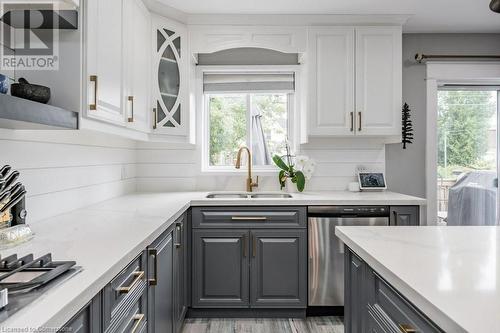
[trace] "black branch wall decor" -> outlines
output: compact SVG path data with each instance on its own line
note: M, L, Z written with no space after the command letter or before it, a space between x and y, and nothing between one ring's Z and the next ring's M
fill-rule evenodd
M411 111L408 104L406 103L405 103L402 110L402 139L403 149L406 149L406 145L408 144L412 144L414 139L413 134L413 126L410 113Z

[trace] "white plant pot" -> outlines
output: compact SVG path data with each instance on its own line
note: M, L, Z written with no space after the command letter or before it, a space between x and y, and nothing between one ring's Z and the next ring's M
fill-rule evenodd
M293 183L292 182L288 177L285 184L286 184L285 188L286 192L291 193L299 193L298 188L297 190L297 185Z

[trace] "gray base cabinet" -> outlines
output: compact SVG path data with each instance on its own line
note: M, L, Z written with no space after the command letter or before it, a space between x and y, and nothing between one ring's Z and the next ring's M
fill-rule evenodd
M65 325L61 329L59 332L92 333L97 333L102 332L101 299L101 292L95 298L76 315Z
M390 206L390 225L395 226L420 226L419 213L419 206Z
M149 260L148 264L149 270L148 269L149 276L148 301L150 310L148 315L149 327L149 332L173 333L173 276L172 272L173 268L173 235L171 231L161 239L152 244L148 251Z
M365 300L364 285L364 269L362 260L351 251L345 251L345 264L344 269L345 273L344 282L345 280L344 313L344 320L345 332L350 332L354 333L357 332L362 333L362 311L359 309L363 309L366 302ZM372 332L370 329L368 332Z
M84 333L147 333L181 333L188 306L188 257L187 246L189 237L186 228L188 227L187 214L184 214L163 234L144 251L131 262L111 281L102 290L93 300L63 327L64 331Z
M173 232L174 240L173 267L174 265L173 274L174 274L173 281L174 286L173 291L173 325L174 323L173 331L177 333L181 332L184 320L187 310L187 303L186 299L187 289L187 273L186 269L187 255L187 242L185 229L187 228L187 222L185 216L182 216L175 224L175 228Z
M173 227L164 234L148 248L148 301L150 310L148 315L149 329L149 333L178 333L182 330L182 326L187 309L186 298L186 272L185 268L186 254L186 244L184 234L185 223L186 218L184 214L174 223Z
M193 219L192 246L193 250L192 265L192 308L199 309L305 309L307 305L307 244L306 211L305 207L209 207L193 208Z
M436 333L444 332L431 321L418 309L388 283L376 272L346 247L345 252L345 266L346 270L345 281L345 309L344 314L345 332L350 333L379 332L383 333L414 332Z
M305 229L299 230L272 230L260 229L250 231L252 242L251 279L250 277L251 303L252 307L261 307L265 308L276 307L295 307L302 308L306 306L307 274L307 233Z
M248 281L249 277L248 242L249 234L248 230L227 230L212 229L208 230L193 230L193 285L192 290L193 296L192 307L213 307L224 308L249 307L249 296Z

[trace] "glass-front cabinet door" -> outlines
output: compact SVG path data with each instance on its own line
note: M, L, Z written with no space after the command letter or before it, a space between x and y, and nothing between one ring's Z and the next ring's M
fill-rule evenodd
M154 132L175 135L187 135L187 114L186 95L188 86L187 82L188 78L187 67L187 48L186 31L185 27L164 18L155 17L153 27L153 44L154 48L153 71L153 128Z

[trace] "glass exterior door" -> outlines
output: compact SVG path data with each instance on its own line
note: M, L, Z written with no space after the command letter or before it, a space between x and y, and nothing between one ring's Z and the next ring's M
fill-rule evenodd
M438 159L437 172L438 176L437 195L438 224L445 225L498 225L498 124L499 90L494 87L465 87L446 87L438 91Z

